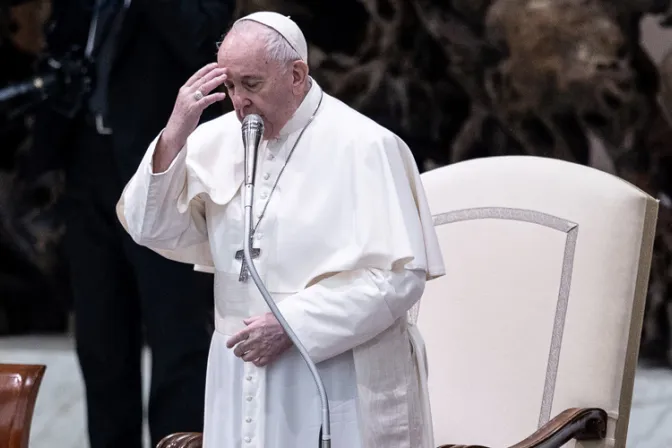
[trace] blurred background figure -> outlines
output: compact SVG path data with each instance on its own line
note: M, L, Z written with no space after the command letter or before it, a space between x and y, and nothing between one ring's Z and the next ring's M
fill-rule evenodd
M148 412L149 428L153 445L170 432L202 428L205 370L212 323L212 276L194 271L193 267L168 261L133 243L120 226L114 208L124 185L132 175L151 140L159 133L171 112L179 88L194 71L215 59L216 43L232 18L234 3L227 0L73 0L53 0L46 35L46 49L50 59L72 67L60 67L75 79L53 91L51 97L35 111L32 148L21 161L20 178L27 183L39 179L46 173L61 171L65 174L64 193L58 207L57 219L65 225L63 252L70 278L77 353L85 385L90 447L142 447L143 412L141 373L141 349L145 340L152 353L151 385ZM205 121L222 113L214 108L208 111Z
M58 186L53 177L45 176L41 181L50 187L33 190L41 192L38 198L28 195L23 183L17 179L18 155L27 151L32 141L32 123L35 102L22 98L10 98L0 101L0 292L0 334L19 334L29 332L63 332L67 326L67 282L63 280L63 264L57 251L59 236L58 229L46 225L47 214L34 212L37 205L48 206ZM0 87L24 81L34 73L36 62L44 50L45 40L42 27L50 14L50 1L26 1L16 4L0 3Z

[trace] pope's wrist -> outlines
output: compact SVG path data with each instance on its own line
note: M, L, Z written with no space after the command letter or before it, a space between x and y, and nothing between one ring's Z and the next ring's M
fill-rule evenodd
M182 147L186 144L186 142L182 142L177 139L170 130L166 128L161 135L161 136L157 145L157 149L170 154L175 154L179 152Z

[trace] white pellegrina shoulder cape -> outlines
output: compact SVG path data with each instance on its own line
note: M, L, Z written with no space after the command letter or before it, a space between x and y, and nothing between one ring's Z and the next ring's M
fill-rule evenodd
M294 291L303 289L322 277L338 272L366 267L385 269L399 266L426 271L428 280L445 275L443 260L416 164L408 146L395 135L326 93L323 102L315 119L306 131L287 166L283 178L300 177L299 186L293 193L296 197L279 223L277 241L279 255L286 247L288 257L298 253L307 258L304 263L269 266L268 289L275 291ZM244 153L239 121L232 112L198 127L177 159L186 157L185 186L175 203L180 213L187 213L191 200L206 198L216 204L225 205L235 197L244 179ZM186 247L154 250L170 260L193 264L205 270L216 268L216 258L209 242ZM125 197L133 194L131 183L125 189L117 206L118 217L126 229L126 213L135 213L125 209ZM149 166L158 136L142 159L141 166ZM298 128L288 139L296 139L300 132Z

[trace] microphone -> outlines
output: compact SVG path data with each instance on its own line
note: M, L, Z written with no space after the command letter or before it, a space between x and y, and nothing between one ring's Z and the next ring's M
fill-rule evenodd
M253 186L255 181L256 173L256 156L264 131L264 124L262 118L256 114L250 114L245 117L242 123L242 136L245 153L244 155L245 173L246 198L252 199L251 195L247 194L247 185ZM252 205L250 201L250 206Z
M252 254L253 210L254 186L256 174L256 156L264 131L264 124L262 118L254 113L244 117L241 128L245 153L244 162L244 207L245 211L244 222L244 234L243 255L250 275L269 308L299 352L310 371L316 384L321 401L321 409L322 427L320 433L320 448L331 448L331 439L329 405L326 391L316 366L303 345L282 315L260 277L256 268Z

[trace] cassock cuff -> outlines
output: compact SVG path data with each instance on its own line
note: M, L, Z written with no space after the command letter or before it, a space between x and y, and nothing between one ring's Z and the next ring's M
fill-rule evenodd
M325 279L298 293L278 303L279 310L315 362L320 362L349 350L375 337L404 315L408 310L420 297L424 288L424 271L413 271L409 270L393 271L373 269L361 269L354 271L346 271Z
M171 163L167 170L160 173L153 173L153 155L160 135L151 143L149 159L144 168L144 174L139 180L145 193L136 192L141 197L145 196L145 204L140 208L144 214L140 231L140 235L143 239L156 237L157 228L164 230L166 224L169 220L164 214L165 207L176 207L177 199L184 188L186 180L186 146L180 151Z
M151 162L148 168L149 173L147 189L148 193L147 197L148 199L147 207L158 209L162 207L164 201L168 201L176 207L176 201L183 189L186 181L186 168L185 157L181 152L173 161L167 170L161 173L152 173Z
M187 148L186 144L182 147L173 160L167 169L161 172L155 173L153 170L153 158L156 147L163 133L163 129L159 134L154 140L151 144L150 150L151 154L147 167L149 175L153 177L161 177L171 173L181 167L185 166Z

